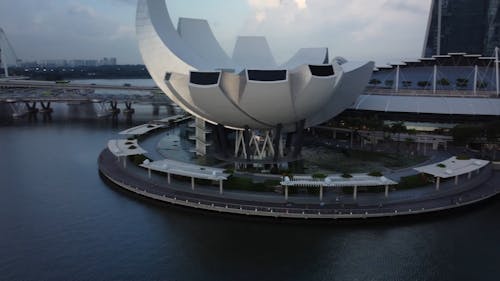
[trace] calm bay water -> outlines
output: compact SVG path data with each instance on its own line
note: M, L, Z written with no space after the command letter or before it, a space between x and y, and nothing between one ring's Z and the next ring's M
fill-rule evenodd
M0 280L498 280L500 276L500 200L496 199L479 207L435 217L350 224L304 224L211 215L159 204L132 196L108 186L98 175L96 160L108 139L115 138L118 131L131 125L121 121L117 124L107 120L71 118L71 114L59 116L56 109L52 122L22 120L0 126ZM147 120L147 110L134 120L134 125Z

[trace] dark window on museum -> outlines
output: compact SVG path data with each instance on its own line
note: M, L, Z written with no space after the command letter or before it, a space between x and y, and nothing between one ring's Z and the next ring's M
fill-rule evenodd
M314 65L309 65L310 70L313 76L325 77L332 76L335 74L334 70L332 65L320 65L322 66Z
M167 81L169 81L172 75L172 73L168 72L165 74L165 76L164 80Z
M287 71L285 70L248 70L248 74L249 80L254 81L270 82L275 81L283 81L287 79Z
M214 85L218 84L219 80L220 74L219 72L191 72L190 79L190 83L197 85Z

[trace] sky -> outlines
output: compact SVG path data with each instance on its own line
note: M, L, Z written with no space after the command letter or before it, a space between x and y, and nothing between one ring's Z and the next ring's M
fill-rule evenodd
M266 36L278 62L284 62L301 47L329 47L331 56L341 56L351 60L375 60L378 65L421 56L431 0L167 0L175 25L179 16L207 19L224 49L231 55L237 35L262 35ZM99 59L103 57L117 57L120 64L142 64L135 35L135 20L136 0L0 0L0 27L4 29L19 58L25 61L49 59Z

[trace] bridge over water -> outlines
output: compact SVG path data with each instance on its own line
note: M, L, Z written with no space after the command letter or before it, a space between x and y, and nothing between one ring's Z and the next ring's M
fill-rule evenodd
M51 107L51 103L59 103L71 105L86 104L96 104L97 117L104 117L120 113L119 105L124 104L126 109L122 112L132 114L136 111L133 108L133 104L153 105L156 111L159 107L164 106L168 108L177 106L170 99L155 87L125 85L121 86L88 84L78 84L47 82L42 81L12 80L0 80L0 103L8 104L15 119L31 113L39 113L37 112L49 113L53 111ZM116 90L120 94L108 94L96 93L96 90ZM36 107L40 105L40 110Z
M143 86L138 86L125 84L120 86L114 85L81 84L75 83L62 83L47 81L18 80L0 80L0 88L7 89L36 89L65 90L111 90L134 91L159 91L159 87Z

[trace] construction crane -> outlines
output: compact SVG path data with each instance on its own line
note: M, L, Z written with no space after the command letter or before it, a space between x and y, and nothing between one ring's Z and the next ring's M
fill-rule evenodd
M19 61L16 54L5 33L3 29L1 27L0 29L0 65L3 67L4 71L5 77L9 77L8 69L9 63L9 62L13 62L13 64L17 66L18 61Z

